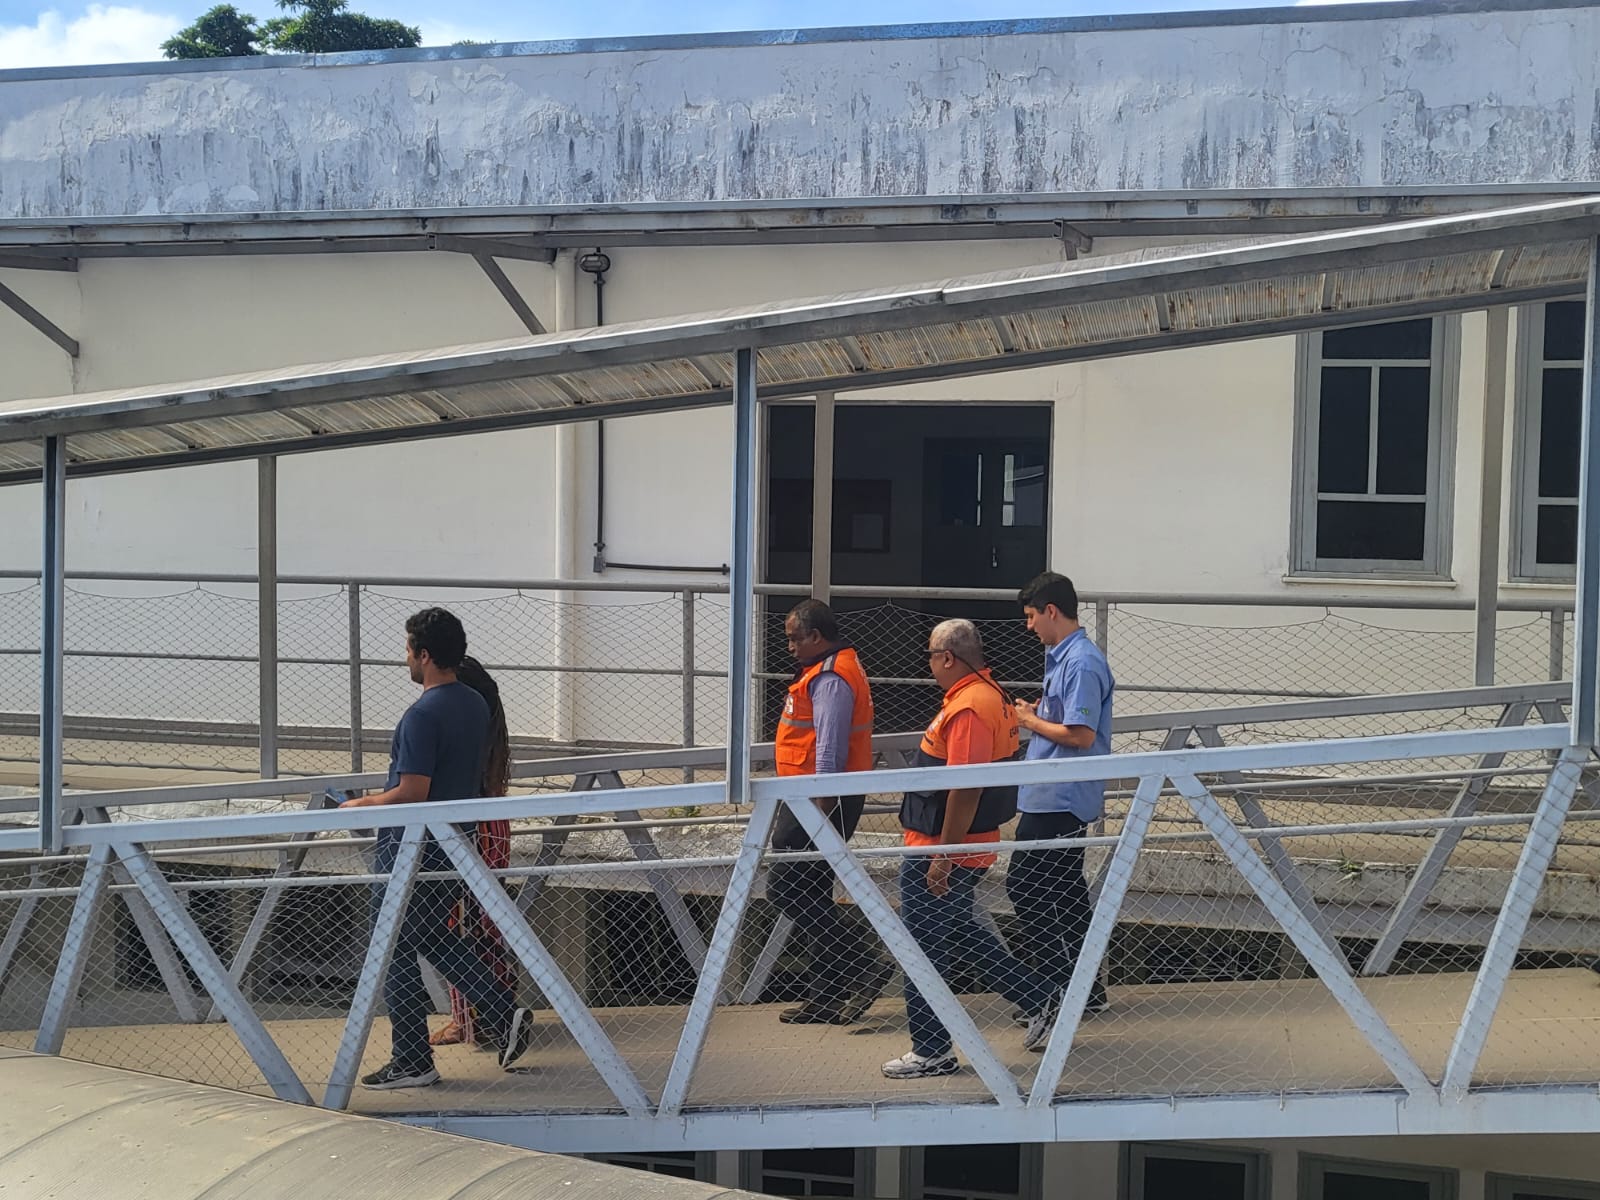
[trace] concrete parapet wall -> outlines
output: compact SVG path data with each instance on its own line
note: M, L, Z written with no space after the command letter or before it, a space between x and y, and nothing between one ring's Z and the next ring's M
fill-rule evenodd
M1514 2L1495 8L1447 3L1235 14L654 39L595 45L543 44L324 57L0 73L0 219L222 213L1064 193L1571 185L1600 176L1596 99L1600 9L1549 1L1537 8Z

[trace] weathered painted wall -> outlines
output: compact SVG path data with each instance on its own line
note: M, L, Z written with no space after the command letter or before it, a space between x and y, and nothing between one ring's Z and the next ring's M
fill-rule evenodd
M1397 6L1365 19L1313 11L1132 21L1027 22L925 29L707 39L646 39L605 50L549 45L456 49L362 64L328 60L215 68L196 64L0 73L0 217L31 217L973 194L1571 183L1600 176L1596 96L1600 70L1600 7L1518 7L1476 12L1438 4Z

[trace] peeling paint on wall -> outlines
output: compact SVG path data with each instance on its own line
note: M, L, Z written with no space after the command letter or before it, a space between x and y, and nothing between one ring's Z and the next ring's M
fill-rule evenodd
M1573 183L1600 178L1600 10L1592 7L1318 21L735 46L722 45L390 63L18 79L0 82L0 218L45 217L1026 193Z

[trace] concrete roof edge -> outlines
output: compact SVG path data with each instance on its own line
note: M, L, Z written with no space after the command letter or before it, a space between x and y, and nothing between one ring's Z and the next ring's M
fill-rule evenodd
M1409 19L1443 16L1591 8L1591 0L1394 0L1382 3L1355 2L1338 4L957 22L653 35L628 37L544 40L313 55L264 55L252 57L22 68L0 71L0 84L66 79L210 73L274 69L309 69L584 54L751 48L855 42L918 40L1074 33L1134 32L1166 29Z

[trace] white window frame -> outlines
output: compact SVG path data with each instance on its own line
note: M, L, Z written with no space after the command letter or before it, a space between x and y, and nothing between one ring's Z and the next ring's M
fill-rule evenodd
M682 1178L676 1171L663 1168L685 1166L684 1159L663 1154L642 1151L635 1152L595 1153L582 1156L592 1161L664 1176ZM694 1151L693 1156L693 1179L702 1182L713 1182L715 1169L715 1151Z
M1519 306L1517 316L1512 487L1513 506L1510 524L1508 575L1515 581L1569 584L1576 582L1576 565L1537 563L1537 514L1541 500L1538 494L1544 359L1545 304ZM1570 366L1570 360L1552 360L1560 365ZM1552 498L1565 505L1565 498Z
M781 1170L772 1167L771 1173L800 1178L808 1183L814 1180L832 1183L846 1182L854 1188L853 1196L870 1197L874 1193L875 1164L876 1153L874 1147L854 1148L854 1178L847 1181L843 1177L813 1172ZM740 1161L741 1188L746 1191L763 1194L763 1182L768 1170L764 1162L764 1151L743 1151Z
M1019 1183L1018 1200L1043 1200L1043 1145L1036 1143L1022 1143L1017 1146L1019 1157L1018 1173ZM906 1200L924 1200L926 1189L923 1147L905 1147L902 1152L901 1170L903 1185L902 1194ZM1013 1193L973 1191L960 1194L968 1200L1009 1200Z
M1531 1176L1491 1173L1486 1176L1485 1200L1516 1200L1522 1189L1529 1189L1538 1195L1560 1197L1566 1200L1600 1200L1600 1183L1574 1180L1546 1179Z
M1122 1146L1119 1196L1121 1200L1142 1200L1144 1192L1144 1169L1147 1158L1166 1158L1243 1164L1246 1169L1244 1200L1269 1200L1271 1182L1268 1155L1260 1151L1171 1143L1144 1143L1126 1143Z
M1453 1168L1380 1162L1315 1155L1301 1155L1299 1161L1298 1200L1324 1200L1324 1175L1330 1171L1364 1175L1372 1177L1426 1183L1430 1188L1429 1200L1456 1200L1459 1192L1459 1173Z
M1430 380L1429 459L1427 470L1423 558L1419 561L1317 558L1316 549L1318 499L1347 499L1338 494L1320 495L1316 488L1323 332L1319 331L1297 337L1290 574L1303 576L1427 580L1449 580L1451 567L1454 470L1460 362L1460 319L1456 315L1433 317ZM1422 360L1371 359L1329 360L1336 365L1417 366ZM1413 503L1417 497L1395 497ZM1378 384L1374 369L1374 396Z

